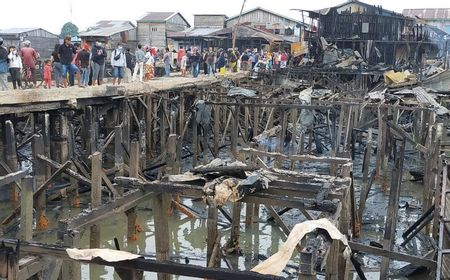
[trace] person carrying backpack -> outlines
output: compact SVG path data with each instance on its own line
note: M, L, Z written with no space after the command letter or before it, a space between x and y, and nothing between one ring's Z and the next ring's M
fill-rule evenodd
M120 85L122 78L123 80L125 68L127 67L126 56L123 50L122 44L118 43L117 47L113 52L111 56L111 64L113 68L113 84L114 86L116 82L116 80L118 85Z

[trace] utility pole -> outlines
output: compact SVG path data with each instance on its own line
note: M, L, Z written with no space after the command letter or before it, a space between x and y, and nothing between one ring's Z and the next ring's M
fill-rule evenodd
M243 2L239 16L237 23L233 26L232 37L232 46L233 50L235 48L236 38L237 34L236 34L238 26L239 26L242 14L246 1L247 0L243 0Z

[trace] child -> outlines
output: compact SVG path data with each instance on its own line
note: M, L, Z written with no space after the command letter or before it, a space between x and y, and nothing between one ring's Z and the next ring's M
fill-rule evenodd
M8 60L9 58L9 69L11 77L11 80L13 84L13 88L17 90L17 86L22 89L21 78L22 67L23 68L21 57L18 54L15 46L11 46L9 49Z
M52 63L50 59L46 59L44 63L45 63L44 70L44 78L45 86L49 89L51 88L52 82Z
M187 58L187 57L186 53L184 53L181 59L180 66L181 72L181 76L184 77L186 76Z

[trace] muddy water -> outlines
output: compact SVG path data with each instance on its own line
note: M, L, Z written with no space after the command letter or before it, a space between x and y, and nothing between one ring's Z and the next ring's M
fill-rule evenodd
M176 214L169 218L169 222L172 260L177 262L185 263L187 259L190 264L205 266L206 262L206 238L207 234L206 223L206 210L203 202L193 202L187 199L183 202L197 211L202 219L190 219L182 214ZM242 256L228 256L230 263L234 269L248 270L255 266L262 259L275 253L286 238L276 225L266 222L267 214L261 207L259 223L255 223L247 229L241 224L241 242ZM122 249L154 258L155 254L154 225L151 202L146 202L138 206L138 221L144 232L138 233L138 241L128 241L126 237L126 217L123 213L115 215L101 224L101 231L102 247L115 249L113 239L117 237ZM423 255L430 245L416 238L405 248L398 247L402 240L401 235L407 227L415 221L421 213L422 184L410 182L410 175L405 172L401 189L400 206L405 206L407 202L410 207L404 207L399 210L399 221L396 233L396 250L412 254ZM366 210L363 217L362 236L359 241L367 244L370 241L382 242L386 211L388 203L388 193L383 193L379 184L375 181L366 204ZM64 201L48 203L48 216L52 224L48 231L35 233L34 240L50 244L56 242L56 221L79 214L80 209L72 209ZM119 279L110 267L82 265L82 279ZM371 256L361 257L368 279L379 279L379 272L380 258ZM357 154L354 164L355 184L357 198L359 193L361 172L362 154ZM283 219L290 225L303 221L303 216L297 211L293 210L283 215ZM289 279L296 279L296 267L298 263L298 256L294 256L283 275ZM222 234L222 245L230 234L229 224L219 212L219 228ZM3 201L0 205L0 219L5 218L16 205ZM405 165L405 171L421 164L414 154L407 154ZM14 238L18 228L16 224L5 229L5 236ZM81 244L82 248L88 248L89 240L89 231L82 236ZM87 208L90 199L89 195L82 195L82 208ZM322 166L304 166L305 171L322 170ZM394 261L392 266L397 269L407 264ZM145 279L156 279L156 275L152 273L145 273ZM175 276L174 279L195 279L188 277L179 277ZM222 260L221 267L227 267L226 263ZM373 159L371 169L375 168ZM416 279L428 279L423 276ZM393 164L389 162L391 171ZM319 274L318 279L324 279ZM352 279L357 279L355 274Z

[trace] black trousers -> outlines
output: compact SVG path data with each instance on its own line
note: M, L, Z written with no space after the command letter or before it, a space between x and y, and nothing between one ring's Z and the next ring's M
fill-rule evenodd
M9 70L11 75L11 79L13 84L13 88L16 89L17 89L17 86L22 87L21 80L21 69L19 68L10 68Z

